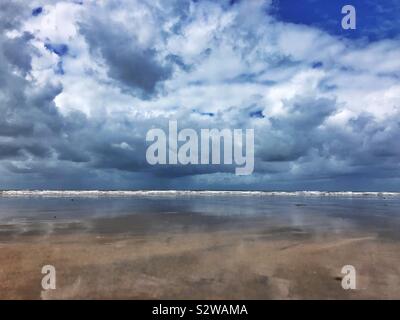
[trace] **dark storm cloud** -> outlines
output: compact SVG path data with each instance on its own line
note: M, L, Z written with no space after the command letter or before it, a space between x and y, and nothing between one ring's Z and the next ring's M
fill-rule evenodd
M29 46L29 41L33 38L32 34L26 32L20 37L15 38L4 42L3 45L3 52L6 58L8 59L9 63L16 67L25 75L31 70L31 62L32 58L28 51L23 49L27 46Z
M21 19L29 14L29 10L27 10L26 6L23 1L14 0L16 1L0 1L0 31L15 29L14 28L21 24Z
M353 139L348 141L345 146L340 155L345 157L351 154L354 165L361 165L365 166L372 165L387 166L391 168L398 167L400 156L400 123L398 119L400 119L400 114L399 112L392 117L384 121L380 121L370 114L361 114L350 122L351 127L353 131ZM393 172L394 176L399 174L397 172Z
M4 159L11 158L18 156L20 154L21 150L19 147L9 143L7 144L2 143L1 145L0 143L0 158Z
M1 33L0 38L0 152L0 159L25 159L29 157L43 159L51 156L51 145L53 140L58 138L63 126L63 120L57 110L53 100L62 91L60 87L50 85L40 86L32 83L25 78L30 74L32 57L37 52L31 44L32 34L25 32L18 36L10 38ZM1 27L3 31L17 27L27 11L19 2L1 3Z
M106 61L109 76L130 90L142 93L145 97L151 95L155 92L157 84L170 77L171 73L171 66L168 59L165 59L164 63L157 59L157 51L152 48L142 48L134 36L130 36L123 26L114 23L111 26L107 21L103 21L93 18L92 20L81 25L81 31L90 47L92 52L100 54Z
M296 97L290 101L286 101L287 114L279 117L272 117L269 119L271 126L265 134L265 139L263 139L259 154L261 161L293 161L306 154L310 148L321 148L323 141L320 140L321 133L318 128L324 121L328 117L336 111L336 106L335 101L326 99L320 99Z

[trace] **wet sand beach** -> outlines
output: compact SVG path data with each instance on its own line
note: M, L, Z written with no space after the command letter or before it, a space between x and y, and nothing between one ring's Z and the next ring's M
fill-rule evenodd
M114 199L113 206L102 205L112 200L57 199L0 199L0 209L3 214L0 225L0 299L319 299L400 298L400 244L398 236L398 200L366 199L359 200L315 199L218 199L152 199L144 205L135 200ZM344 290L341 285L343 265L353 265L356 269L357 290ZM56 289L44 291L41 286L43 265L53 265L56 269ZM82 211L101 207L100 213L82 216ZM221 213L222 208L229 209L227 203L236 204L236 211ZM203 211L198 213L196 201L203 203ZM29 210L33 207L42 213L32 216ZM260 209L250 214L250 205ZM279 207L285 214L273 211ZM157 204L166 210L162 213ZM183 201L183 206L176 206Z

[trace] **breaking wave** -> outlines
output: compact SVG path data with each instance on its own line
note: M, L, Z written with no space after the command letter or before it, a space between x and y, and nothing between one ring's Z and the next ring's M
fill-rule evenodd
M280 196L325 197L379 197L383 198L388 197L400 197L400 192L360 192L342 191L338 192L318 191L297 191L293 192L271 191L201 191L179 190L156 190L118 191L88 190L84 191L64 190L66 191L46 190L4 190L0 192L0 197L131 197L166 196L248 196L256 196L260 197L267 196Z

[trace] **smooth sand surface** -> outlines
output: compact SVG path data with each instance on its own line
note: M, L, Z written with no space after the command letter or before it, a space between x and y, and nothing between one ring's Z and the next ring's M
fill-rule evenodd
M16 226L3 225L4 236L0 240L0 299L258 299L321 299L400 298L400 242L394 239L385 239L372 232L350 231L338 234L327 230L316 233L311 230L281 226L266 226L261 220L245 223L238 222L234 224L218 223L190 225L184 223L166 227L151 229L142 226L155 225L141 216L131 216L128 221L123 219L101 219L92 223L90 231L79 223L54 222L52 232L42 231L21 233ZM343 290L341 286L341 267L352 264L357 270L357 290ZM41 267L49 264L56 268L56 290L43 291L41 285ZM124 232L127 225L132 227L133 232Z

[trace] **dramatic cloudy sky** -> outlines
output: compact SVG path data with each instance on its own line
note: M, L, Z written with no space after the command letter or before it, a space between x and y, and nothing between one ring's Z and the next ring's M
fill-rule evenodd
M0 3L0 188L97 189L221 189L310 190L400 190L400 3L395 0L374 1L368 0L334 1L296 0L242 1L191 1L77 0L73 1L39 0L28 1L8 0ZM146 132L153 127L166 127L169 119L177 119L179 128L255 128L255 173L250 176L236 176L230 166L149 166L145 160ZM357 9L357 30L341 30L341 7L349 2Z

